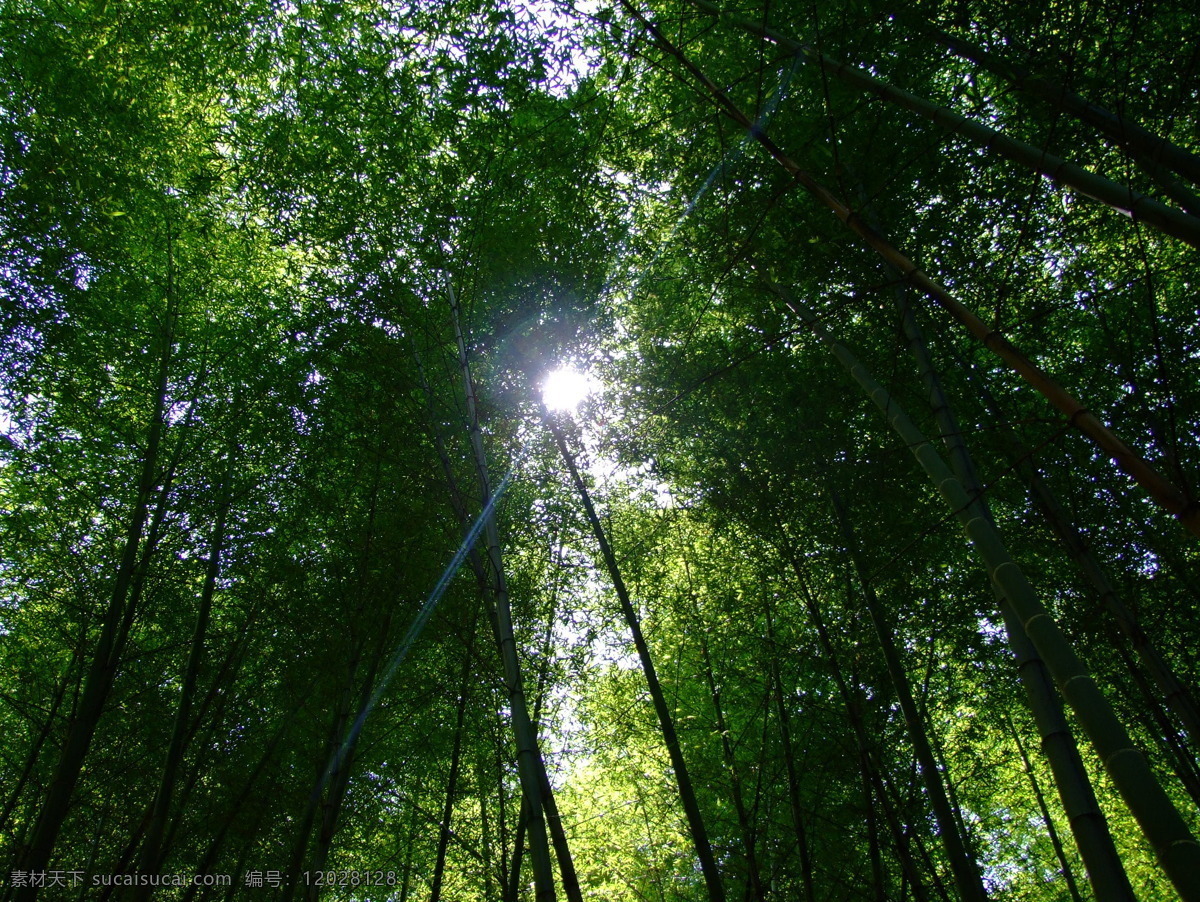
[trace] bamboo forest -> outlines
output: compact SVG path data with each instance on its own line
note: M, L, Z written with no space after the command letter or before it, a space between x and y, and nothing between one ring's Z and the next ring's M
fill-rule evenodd
M903 0L0 0L0 900L355 900L359 902L1072 902L1200 899L1200 5L1157 0Z

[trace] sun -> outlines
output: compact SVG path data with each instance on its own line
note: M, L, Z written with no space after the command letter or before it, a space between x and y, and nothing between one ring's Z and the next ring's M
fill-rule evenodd
M555 412L573 412L588 396L592 391L593 385L588 376L570 367L561 367L549 373L542 382L542 401L548 409Z

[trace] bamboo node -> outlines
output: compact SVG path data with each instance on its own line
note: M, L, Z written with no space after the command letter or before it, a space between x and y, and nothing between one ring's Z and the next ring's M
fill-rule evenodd
M1036 613L1030 618L1023 623L1027 633L1030 631L1030 626L1038 620L1042 618L1052 621L1048 612L1043 609ZM1000 568L996 568L998 573ZM1005 566L1003 563L1001 567Z
M1136 759L1141 759L1141 753L1135 748L1131 746L1126 746L1103 758L1103 763L1106 768L1111 768L1115 759L1124 755L1132 754Z
M1000 577L1001 572L1008 568L1015 570L1018 577L1022 576L1020 569L1016 562L1010 559L1006 559L999 564L992 570L992 577L993 581L998 581ZM1026 626L1039 616L1048 616L1048 612L1041 608L1039 613L1026 622ZM983 519L981 516L975 519Z
M1075 411L1074 411L1068 419L1068 424L1073 427L1077 426L1077 419L1082 416L1090 414L1090 410L1085 407L1081 406Z
M1061 684L1061 689L1064 695L1066 695L1068 687L1077 680L1087 680L1094 683L1091 674L1085 672L1083 673L1078 673L1070 677Z

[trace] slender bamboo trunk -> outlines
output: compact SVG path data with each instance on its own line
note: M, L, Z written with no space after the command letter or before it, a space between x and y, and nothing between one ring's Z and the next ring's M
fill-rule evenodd
M126 873L129 869L129 865L136 854L141 843L152 814L153 799L151 800L128 837L121 853L109 868L109 873ZM102 889L99 895L100 902L106 902L121 890L117 887L110 884ZM137 890L124 890L125 895L131 897Z
M1069 554L1090 583L1098 597L1111 614L1144 668L1151 676L1166 704L1174 714L1195 749L1200 741L1200 711L1189 688L1181 681L1151 641L1132 612L1124 603L1086 541L1066 515L1050 488L1030 460L1026 471L1032 496L1054 531L1061 539Z
M211 679L209 687L196 711L185 737L185 748L193 748L202 725L206 725L206 736L197 748L190 770L174 805L175 813L169 823L161 845L160 857L165 863L184 824L189 800L193 791L207 773L205 769L207 761L217 746L216 736L222 725L226 724L224 713L234 697L226 689L236 678L246 660L246 653L253 636L251 629L256 617L256 612L253 608L241 625L239 639L231 646Z
M498 531L494 514L488 518L485 527L486 554L494 589L496 636L504 668L504 678L517 748L517 766L523 793L529 801L527 823L536 898L541 902L554 902L555 892L543 798L543 766L534 728L528 712L518 656ZM490 480L484 450L473 382L456 299L450 288L451 309L467 406L470 441L483 507L486 511L491 498Z
M1152 687L1128 651L1119 641L1114 643L1125 667L1138 689L1146 711L1141 715L1134 715L1149 734L1157 737L1165 749L1174 773L1196 804L1200 807L1200 772L1192 755L1182 744L1182 739Z
M343 758L340 745L349 719L352 694L356 675L361 664L362 650L366 638L359 638L353 645L345 681L338 691L338 700L327 728L321 754L318 758L312 784L303 812L295 829L285 884L281 893L282 902L291 902L298 892L305 892L301 879L313 840L313 830L318 814L327 802L328 794L336 794L338 778L349 763Z
M760 902L765 902L766 895L755 851L755 840L753 826L745 804L741 775L725 715L720 690L716 681L704 627L698 623L698 633L705 670L705 676L713 706L717 731L720 738L724 763L730 777L731 793L742 839L749 880L749 893Z
M883 654L887 670L900 705L930 802L939 826L939 832L956 881L964 898L986 898L982 877L975 861L968 851L965 832L948 797L924 724L916 705L906 671L900 658L889 620L868 579L857 542L851 529L846 511L837 492L831 489L830 493L836 518L840 525L844 542L858 574L862 596Z
M1062 709L1061 700L1038 653L1026 635L1020 619L1012 615L1010 603L993 587L1005 624L1005 629L1018 664L1018 673L1039 730L1071 828L1098 899L1131 902L1135 897ZM973 504L973 514L995 525L961 428L954 415L922 333L902 291L897 299L908 344L917 362L953 471Z
M900 19L904 24L914 26L924 35L942 44L957 56L975 63L985 70L1011 83L1018 89L1093 126L1117 145L1128 151L1157 181L1169 169L1200 185L1200 158L1163 137L1153 134L1128 118L1088 100L1049 79L1036 76L1023 66L1007 62L979 45L936 28L918 16L908 15L901 11ZM1175 199L1185 207L1189 201L1199 207L1194 196Z
M619 605L635 646L671 763L698 862L704 877L710 902L724 902L725 893L673 720L635 609L625 584L617 561L560 426L546 412L544 419L555 441L579 496L619 601Z
M178 771L184 755L190 727L191 711L206 642L213 600L220 571L221 556L225 540L226 523L232 504L230 483L235 465L232 446L226 463L220 491L221 501L209 544L209 554L197 617L166 758L158 789L153 801L150 819L142 846L138 869L141 874L158 874L162 863L162 846L165 827L170 810ZM132 897L137 900L150 899L152 887L139 887Z
M166 426L170 368L173 354L175 312L170 281L167 290L169 307L166 327L162 336L157 381L146 446L136 495L112 592L102 622L101 630L87 675L79 708L68 727L66 740L28 847L19 857L19 868L28 871L49 871L56 840L70 808L70 803L88 751L115 679L134 612L131 600L139 594L134 589L139 570L148 565L148 554L139 556L158 476L159 452ZM40 887L27 886L18 889L14 897L19 902L34 902ZM165 499L161 494L157 519L161 522ZM169 265L169 279L174 270Z
M474 662L473 654L478 618L473 618L459 682L459 695L456 707L456 723L453 740L450 769L447 779L446 795L439 827L439 836L430 897L430 902L439 902L447 853L451 832L451 823L461 763L462 743L468 697L469 682Z
M975 504L932 445L885 390L844 346L834 340L809 310L790 297L787 303L829 347L834 355L881 411L922 467L961 524L972 545L983 562L998 593L1016 615L1084 729L1114 783L1151 844L1165 872L1184 900L1200 900L1200 848L1169 796L1162 789L1142 754L1138 751L1102 693L1005 548L999 533L988 517L980 515Z
M878 810L887 807L882 770L873 746L867 744L866 717L862 707L863 698L861 692L854 692L848 697L854 708L851 717L860 724L858 750L865 818L872 875L872 891L876 902L887 902L887 872L884 862L878 819ZM863 687L863 682L858 670L858 662L856 658L851 660L850 686ZM847 603L851 602L851 586L847 584Z
M905 818L902 825L896 812L911 809L911 803L907 805L891 779L885 777L882 781L884 789L883 793L884 811L890 823L895 822L892 828L903 869L917 902L927 902L929 895L921 876L921 871L912 850L913 844L917 846L927 872L940 898L944 900L949 899L949 894L922 841L920 832L916 828L915 818ZM908 784L916 788L915 776L916 762L914 757L912 777Z
M748 811L751 828L750 835L756 845L756 849L760 848L758 841L762 824L766 821L768 816L763 810L767 787L764 781L769 779L768 772L772 765L774 750L769 747L769 738L771 734L771 718L772 688L769 684L764 687L765 694L756 710L762 713L758 742L758 751L757 760L753 768L754 780L752 799ZM767 867L759 866L764 888L768 895L775 892L779 862L769 847L766 851ZM768 811L773 810L773 806L767 799Z
M1187 750L1177 743L1171 751L1185 773L1194 772L1196 767L1195 744L1200 733L1200 715L1193 694L1157 650L1108 579L1103 567L1092 551L1090 545L1067 516L1057 498L1039 472L1035 456L1004 424L1009 422L1000 409L999 404L986 385L978 384L977 388L1000 428L998 434L1015 469L1024 476L1031 497L1107 609L1134 650L1144 669L1151 675L1163 698L1192 742L1192 750ZM1200 792L1193 790L1191 781L1184 779L1193 797L1200 799ZM1177 567L1176 573L1186 584L1189 574Z
M866 762L870 764L870 742L862 715L860 698L845 678L835 644L816 599L809 586L803 567L787 547L781 546L778 550L790 566L800 589L800 596L818 635L819 640L831 667L838 690L848 713L860 755L867 755ZM961 899L986 902L987 897L980 877L972 862L955 864L951 859L951 869ZM949 858L952 848L960 849L965 858L965 847L960 836L956 841L946 839L946 832L959 836L956 822L952 816L947 819L948 827L944 827L939 823L943 846ZM870 766L877 797L887 813L889 807L887 803L888 796L882 775ZM889 822L898 848L903 847L903 830L889 813ZM930 861L929 865L936 880L936 870Z
M1030 496L1066 549L1116 623L1121 633L1132 647L1145 671L1151 675L1163 699L1191 741L1192 749L1186 754L1181 746L1177 756L1185 772L1196 769L1195 748L1200 736L1200 711L1188 686L1161 655L1142 628L1133 612L1125 605L1087 541L1074 525L1048 484L1040 474L1034 453L1025 447L1008 428L1001 428L998 433L1014 466L1026 479ZM1007 422L998 408L998 403L987 387L977 386L998 424ZM1189 788L1194 798L1200 799L1200 794Z
M1046 827L1048 835L1057 858L1070 895L1073 902L1083 902L1072 869L1043 793L1033 769L1032 764L1015 726L1006 714L1005 722L1014 741Z
M816 897L813 882L813 864L805 825L806 818L800 795L800 787L792 744L789 713L784 698L778 663L778 646L774 637L772 607L769 598L765 604L766 616L767 638L769 649L770 675L788 784L789 802L797 847L801 862L801 872L805 895L805 902L815 902Z
M208 845L204 855L196 869L197 874L212 873L220 858L227 837L248 799L253 798L254 788L272 762L276 760L276 752L305 706L310 692L306 692L299 703L284 715L242 786L241 791L234 795L232 803ZM181 902L193 902L199 887L195 884L190 884L184 894ZM259 811L265 813L268 806L262 805ZM262 795L268 797L274 793L269 792ZM274 783L279 783L277 774ZM257 828L250 833L257 833Z
M71 664L60 678L49 708L25 759L25 763L17 780L12 786L0 815L0 833L8 827L10 818L20 802L21 796L36 767L42 748L52 732L59 709L66 697L68 687L73 681L74 668L82 661L83 637L78 640L74 650Z
M83 870L85 874L96 873L99 868L98 864L103 838L113 833L114 807L108 803L100 807L101 814L95 827L87 858ZM124 743L118 743L116 748L111 751L118 755L125 750ZM81 888L81 895L87 892L86 888Z
M541 792L545 822L558 863L564 891L570 902L582 902L582 894L563 824L543 760L539 752L535 763ZM430 421L437 452L450 488L451 503L456 515L465 528L468 522L468 516L442 436L437 428L432 389L427 381L414 340L413 352L431 416ZM471 549L467 556L483 596L493 593L484 562L476 549ZM491 619L498 646L502 645L498 608L492 608ZM523 820L519 824L518 847L524 840L525 824ZM539 675L539 697L535 702L535 708L539 703L543 675ZM535 711L532 721L535 737L538 715ZM455 306L455 326L459 327ZM470 404L473 410L473 385ZM460 350L466 349L460 341Z
M388 606L381 622L373 624L374 647L368 651L371 637L358 628L367 611L368 599L367 577L375 534L382 475L382 452L376 447L366 521L362 534L362 548L356 570L355 605L349 622L352 646L346 674L326 739L324 757L319 761L317 774L295 837L282 899L288 902L299 892L311 900L319 895L320 887L300 881L302 870L322 872L332 847L342 808L356 760L360 731L350 728L356 713L366 709L374 689L378 672L387 651L394 607Z
M860 745L858 752L865 820L867 828L869 858L872 877L872 895L876 902L886 902L887 896L885 874L876 815L876 807L872 789L872 770L868 750Z
M448 488L449 503L462 529L467 530L470 519L438 421L437 409L433 390L427 378L418 347L414 338L411 348L427 407L429 428ZM504 847L506 828L502 772L497 785L500 797L497 812L497 826L502 848L496 858L499 869L499 885L504 902L515 902L516 876L510 884L508 860ZM488 598L492 593L485 564L476 547L468 550L468 560L479 590L481 600ZM523 814L518 817L517 833L513 853L513 871L519 875L521 857L524 848L525 824ZM499 629L495 608L489 609L489 619L499 647ZM480 792L481 815L486 812L484 793ZM502 771L498 761L498 772Z
M495 859L491 836L490 819L487 802L487 794L481 790L485 784L484 775L485 765L481 758L476 760L479 812L485 902L497 902L497 880ZM503 873L499 877L503 886Z
M399 902L407 902L409 896L413 870L413 862L415 842L419 817L414 805L409 827L408 836L402 867L402 874L399 897Z
M387 652L394 608L389 606L379 626L374 650L368 659L367 671L360 684L356 706L347 710L336 735L338 744L332 768L325 778L328 788L320 801L321 817L313 850L311 871L324 872L332 848L344 802L356 761L361 732L352 730L346 732L347 725L353 722L350 716L353 712L366 710L377 682L379 671ZM306 895L310 902L317 902L321 889L315 885L307 887ZM349 681L355 679L353 669Z
M567 841L566 832L544 762L542 759L539 767L542 794L547 824L559 870L564 892L569 902L583 902L582 891ZM540 722L549 666L553 632L553 626L557 619L557 586L551 597L551 610L541 656L542 666L539 670L533 714L535 729Z
M627 0L621 0L622 6L634 16L666 51L678 59L709 93L720 110L755 138L788 173L912 284L960 323L989 350L1045 397L1075 427L1085 434L1125 473L1141 485L1148 495L1195 535L1200 536L1200 504L1165 478L1105 425L1084 405L1055 381L998 331L988 326L960 302L943 286L935 282L843 202L785 153L673 44Z
M1021 680L1061 802L1097 901L1131 900L1135 898L1088 775L1044 662L1021 626L1021 622L1005 599L1000 598L1001 611Z
M506 887L506 902L517 902L520 898L520 885L522 869L524 860L525 840L528 819L527 800L522 797L511 861Z

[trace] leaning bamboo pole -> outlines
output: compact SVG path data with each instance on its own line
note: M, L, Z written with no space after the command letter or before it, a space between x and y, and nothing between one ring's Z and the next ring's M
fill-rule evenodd
M1091 198L1138 221L1200 249L1200 218L1169 206L1149 196L1080 167L1031 144L1018 140L870 75L861 68L836 61L814 48L743 17L724 13L708 0L689 0L693 5L714 16L720 16L739 28L801 56L850 86L917 114L949 132Z
M1200 505L1159 473L1080 402L998 331L988 326L941 285L932 279L787 154L737 107L716 85L627 0L621 0L623 7L638 20L664 49L678 60L700 82L722 112L753 135L788 173L912 284L960 323L989 350L1047 399L1072 425L1086 435L1149 494L1153 500L1177 518L1190 531L1200 538Z
M1020 757L1024 771L1029 781L1047 830L1047 834L1055 853L1072 902L1083 902L1070 862L1067 857L1044 794L1036 777L1032 763L1020 738L1019 732L1009 716L1005 715L1004 720Z
M939 832L957 884L964 899L987 899L978 864L968 850L967 838L960 829L949 798L926 731L924 722L920 716L889 620L872 586L844 505L836 491L830 488L830 496L845 546L859 579L863 599L883 655L886 668L900 707L930 804L938 824Z
M528 711L518 656L498 531L493 513L485 523L486 560L491 571L495 616L494 621L517 748L517 769L528 812L526 821L531 863L534 874L535 895L538 902L554 902L556 897L544 809L540 771L541 759L535 730ZM450 301L459 360L467 406L469 436L483 507L486 511L492 496L478 413L474 386L456 298L450 288Z
M960 523L977 555L981 559L998 594L1007 600L1083 728L1107 772L1155 852L1161 866L1185 902L1200 902L1200 847L1170 797L1165 792L1096 683L1007 550L996 526L983 514L929 440L888 393L847 348L831 336L811 310L792 297L789 306L831 352L882 413L916 459Z
M1008 82L1021 91L1092 126L1116 145L1127 151L1180 206L1196 215L1200 208L1200 201L1186 187L1170 177L1173 172L1200 185L1200 156L1142 127L1128 116L1110 110L1067 89L1064 85L1034 74L1023 66L1005 60L975 43L941 30L920 17L901 11L898 20L906 27L911 27L947 48L956 55L972 62L991 74Z
M1058 696L1045 665L1008 601L996 592L1011 647L1017 660L1019 676L1042 741L1042 749L1049 762L1061 802L1094 893L1099 902L1133 902L1136 898L1081 758ZM972 500L974 514L995 524L962 431L944 390L927 345L902 288L898 286L898 300L905 337L916 360L953 472Z
M997 400L984 383L976 387L998 426L997 432L1002 448L1017 472L1024 477L1031 498L1091 586L1096 595L1109 612L1145 670L1152 677L1161 696L1154 701L1166 704L1190 740L1184 763L1187 768L1195 768L1195 752L1200 741L1200 710L1187 683L1181 679L1150 639L1132 610L1123 602L1090 544L1070 519L1051 487L1042 477L1033 450L1026 447L1007 424Z
M569 902L582 902L581 890L563 824L545 766L544 760L539 753L536 759L545 819L558 862L564 892ZM427 405L430 428L436 452L449 488L449 500L456 517L465 531L471 523L467 511L444 440L438 427L433 391L426 376L415 339L411 349ZM477 548L468 549L468 561L483 599L492 593L485 563ZM521 816L515 842L518 852L515 857L519 862L519 850L524 842L525 822ZM497 614L494 606L488 612L496 642L500 644ZM536 703L532 718L535 733L539 717Z
M801 600L815 631L848 716L859 756L861 770L865 783L865 798L869 804L873 793L882 808L892 834L904 871L916 881L917 873L905 848L904 830L897 815L894 793L889 793L884 770L877 760L864 722L861 696L851 687L859 684L857 680L847 680L834 640L803 566L788 541L776 541L775 549L779 556L792 570ZM941 835L943 847L951 861L951 870L960 899L986 902L987 896L975 863L966 852L959 826L952 812L948 812L950 830L956 839ZM931 877L945 898L949 898L933 863L926 855L925 862ZM959 848L959 857L964 860L955 865L952 847L956 841Z
M617 595L621 611L635 646L671 764L701 873L704 878L710 902L724 902L726 897L720 874L686 763L673 718L638 617L616 558L561 427L548 413L544 411L544 419L570 475Z

